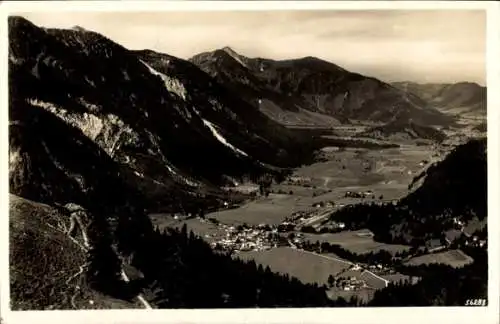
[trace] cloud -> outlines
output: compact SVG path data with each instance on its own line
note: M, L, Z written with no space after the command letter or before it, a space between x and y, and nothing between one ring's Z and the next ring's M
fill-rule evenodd
M267 57L275 59L284 59L308 56L316 56L335 63L353 71L374 76L387 81L398 80L408 80L420 82L442 82L471 81L485 84L486 12L477 10L354 10L310 11L258 11L190 12L78 13L59 14L39 13L20 14L41 26L67 28L77 25L99 32L130 49L152 49L187 59L195 54L228 45L243 54L252 57Z

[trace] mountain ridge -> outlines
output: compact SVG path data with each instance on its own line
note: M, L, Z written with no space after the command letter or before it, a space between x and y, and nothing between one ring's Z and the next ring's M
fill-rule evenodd
M460 111L465 112L475 113L486 116L486 105L487 87L474 82L463 81L452 83L428 83L406 82L397 82L391 83L396 87L408 92L413 93L425 99L433 106L444 111L452 111L455 109L467 109Z
M263 99L269 100L284 110L297 111L297 107L331 116L344 121L355 119L367 121L389 122L395 116L402 120L412 119L422 124L434 124L439 125L453 123L452 118L446 116L434 109L426 108L426 102L417 96L374 78L350 72L334 64L318 58L311 57L283 60L275 60L259 58L249 58L234 52L225 58L233 60L226 65L216 59L222 49L217 49L212 52L205 52L193 56L189 60L224 84L230 86L249 102L253 103L257 108ZM239 66L239 74L231 73L233 64Z
M218 181L215 175L210 174L211 167L198 165L200 160L190 156L203 156L203 152L217 147L221 154L212 156L221 162L232 156L233 162L225 162L229 176L238 176L230 165L247 164L243 169L265 172L270 171L258 161L241 154L221 139L215 128L209 126L213 124L203 113L209 109L198 112L191 100L195 94L187 93L183 85L176 77L172 77L158 71L145 61L138 59L134 53L93 32L69 30L41 29L30 23L11 18L11 39L11 83L18 85L16 89L11 89L11 97L35 98L40 107L48 109L64 118L90 118L82 128L92 128L94 139L109 152L113 151L113 157L123 163L140 163L134 167L138 173L146 174L144 156L159 165L163 165L165 177L175 176L177 165L189 173L196 169L198 178ZM280 138L261 126L254 140L244 134L239 135L254 141L253 150L258 153L257 146L262 150L269 146L268 154L259 155L264 159L271 157L281 150L290 150L290 145L295 139L287 130L276 124L270 123L266 128L274 128L274 133L285 135ZM111 118L106 124L108 135L102 136L104 129L99 130L89 124ZM234 129L231 135L236 135L239 126L231 126L239 116L233 114L233 119L224 118L225 127ZM211 119L221 115L217 102L212 102ZM257 113L248 110L244 118L266 120ZM78 67L91 64L101 72L100 76L90 70L84 71ZM119 140L121 136L129 136L113 149L111 142ZM44 39L44 45L38 47L36 41L27 40L27 36L35 39ZM106 89L108 95L97 94L95 88ZM158 120L169 120L171 127L160 125ZM117 132L116 127L111 125L128 128L127 132ZM52 79L51 85L40 83L40 79ZM57 95L63 88L68 94L65 98ZM152 109L156 106L170 106L168 110ZM120 84L120 88L112 87L111 82ZM130 156L131 150L142 152ZM134 89L144 89L144 94ZM73 57L71 62L64 57ZM184 139L181 143L173 139ZM116 139L108 140L109 135ZM201 147L197 142L206 144ZM56 107L65 107L63 111ZM22 47L21 43L30 45ZM117 104L124 107L118 109ZM279 143L273 144L274 139Z

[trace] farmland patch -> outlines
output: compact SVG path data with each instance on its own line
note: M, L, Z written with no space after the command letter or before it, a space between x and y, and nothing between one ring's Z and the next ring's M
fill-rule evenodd
M312 242L318 241L321 243L326 242L339 245L353 253L362 254L372 252L377 252L381 250L385 250L394 254L398 252L409 250L409 246L393 244L380 243L374 241L368 230L359 230L357 231L345 231L337 233L311 234L305 234L306 239Z
M472 258L464 253L460 250L450 250L444 252L428 254L410 259L406 264L409 265L435 264L439 263L448 265L457 268L462 267L469 264L473 262Z

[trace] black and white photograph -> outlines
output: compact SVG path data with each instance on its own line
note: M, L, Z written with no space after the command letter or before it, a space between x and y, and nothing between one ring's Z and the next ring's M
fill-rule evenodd
M468 6L404 7L399 1L364 7L345 1L342 8L298 5L291 9L276 3L266 11L266 1L253 1L244 5L201 2L190 5L141 6L107 2L106 10L99 10L99 0L60 5L24 5L19 2L4 13L5 38L2 103L6 118L5 158L8 162L8 192L3 193L5 243L2 247L4 274L1 281L3 310L13 313L63 311L70 316L104 311L211 310L293 311L314 316L314 309L327 309L332 323L339 308L350 310L355 324L357 310L444 309L455 307L482 314L478 323L495 323L498 305L498 260L498 245L498 229L491 191L498 178L489 164L498 164L498 134L492 119L498 120L498 104L488 91L498 73L489 69L489 38L492 3L468 2ZM149 312L133 315L146 322ZM318 318L302 319L305 324Z

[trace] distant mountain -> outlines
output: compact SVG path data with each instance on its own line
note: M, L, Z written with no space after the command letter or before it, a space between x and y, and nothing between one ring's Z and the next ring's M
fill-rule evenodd
M236 91L248 102L264 111L269 110L268 106L276 106L285 111L299 112L300 109L329 115L343 122L353 119L375 122L387 122L395 118L404 121L411 119L422 124L439 125L451 123L452 119L433 109L428 109L426 102L417 96L394 87L377 79L350 72L332 63L313 57L307 57L299 59L277 61L263 58L248 58L227 47L222 49L196 55L189 60L225 85Z
M392 85L409 93L414 94L429 102L435 108L446 111L456 109L460 109L464 112L472 112L483 115L486 115L487 88L471 82L462 82L450 84L421 84L410 82L397 82Z
M423 139L437 142L441 142L446 139L446 135L441 131L431 126L425 126L414 123L410 120L409 122L404 122L398 121L390 122L381 126L375 126L357 135L360 137L365 137L388 140L388 139L395 142L403 140L414 140Z

